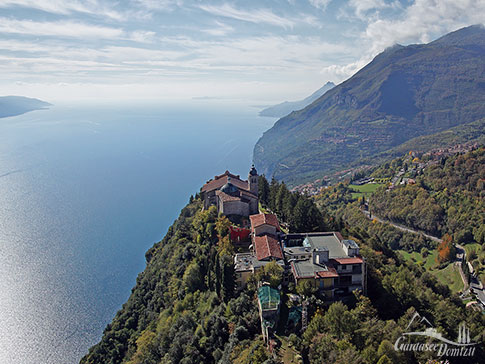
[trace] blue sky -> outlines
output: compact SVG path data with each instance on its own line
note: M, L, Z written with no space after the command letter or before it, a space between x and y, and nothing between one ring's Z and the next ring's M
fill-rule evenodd
M395 43L405 44L426 42L464 26L485 22L485 0L261 0L255 1L115 0L0 0L0 95L17 94L41 98L50 101L69 99L187 99L204 97L237 100L261 104L305 97L328 81L340 82L349 77L381 51Z

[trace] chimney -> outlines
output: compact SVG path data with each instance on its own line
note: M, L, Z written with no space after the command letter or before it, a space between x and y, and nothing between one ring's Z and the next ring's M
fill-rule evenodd
M312 258L313 264L317 264L321 265L328 261L329 257L329 251L325 249L319 248L315 248L312 252Z

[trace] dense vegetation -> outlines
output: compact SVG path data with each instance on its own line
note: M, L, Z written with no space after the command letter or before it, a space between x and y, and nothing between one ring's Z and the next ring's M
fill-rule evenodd
M453 236L454 241L463 244L475 242L481 244L485 243L485 147L471 152L442 159L439 164L432 164L423 169L422 173L416 177L416 185L399 186L389 192L382 188L372 195L370 205L373 212L380 217L418 229L440 237L447 233ZM408 163L401 158L375 172L381 175L392 175L397 168L409 169Z
M416 311L430 319L434 325L448 337L457 337L456 329L460 321L466 321L474 334L474 339L482 342L485 338L485 321L482 313L465 309L460 299L421 266L404 260L390 248L394 245L399 245L400 241L408 239L412 241L419 236L397 231L388 225L369 220L359 210L358 201L336 208L334 217L341 224L343 234L353 237L362 247L362 253L368 262L368 298L360 297L357 301L355 308L350 309L342 305L334 304L323 314L315 314L304 336L304 344L308 345L310 363L423 363L432 357L421 353L404 354L393 349L392 345L404 329ZM476 363L485 361L484 352L479 352L472 358L466 358L461 362ZM331 193L327 196L320 196L320 203L324 203ZM453 364L461 361L458 359L452 359Z
M162 241L156 244L146 253L147 267L140 275L130 297L105 330L101 342L92 347L81 363L111 364L120 363L212 363L222 360L227 361L237 357L237 363L263 362L267 356L266 351L256 335L259 331L259 317L253 301L254 292L249 289L234 297L234 283L232 258L227 250L226 241L228 221L224 217L219 218L214 207L201 211L201 201L197 198L183 210Z
M281 355L271 356L261 338L255 290L257 281L265 280L275 287L281 282L282 270L277 264L269 264L250 280L247 288L236 294L234 290L234 274L231 256L235 250L228 237L229 219L217 215L215 207L204 211L197 195L183 210L162 241L156 244L146 253L147 267L140 275L130 297L105 330L101 342L92 347L81 363L128 363L133 364L180 363L279 363L284 359ZM405 330L415 312L427 317L444 336L456 340L459 323L464 321L469 328L473 342L480 343L473 358L454 358L451 363L480 363L484 361L483 344L485 340L485 317L481 313L465 308L460 298L421 265L403 258L395 249L405 249L411 251L435 248L435 244L419 235L403 232L365 217L360 208L363 201L353 199L351 189L345 184L339 184L326 190L315 200L289 192L284 184L273 181L269 183L262 177L260 181L260 195L262 204L290 222L290 229L298 223L299 203L302 211L312 211L318 218L314 225L305 226L300 228L336 230L357 241L367 262L367 296L356 294L354 300L346 304L336 303L328 306L311 290L296 286L296 292L309 296L309 325L301 335L299 325L292 327L280 325L277 334L301 356L295 362L324 363L421 363L432 357L428 353L395 351L393 347L394 342ZM292 305L283 298L283 305Z
M280 183L273 178L269 184L264 175L259 177L259 199L262 206L277 214L280 221L284 222L290 232L301 232L324 231L328 225L328 219L323 217L325 213L318 209L314 201L307 196L294 192L290 192L284 182Z
M390 153L404 143L414 139L413 145L406 144L406 148L416 150L415 146L428 150L436 145L427 142L438 139L442 146L445 141L456 143L456 138L467 140L483 136L483 125L485 90L485 28L476 25L456 31L428 44L391 47L380 54L370 63L345 82L338 85L306 108L279 119L272 128L264 133L254 148L254 159L259 170L269 176L273 176L292 185L305 180L320 178L325 174L345 169L354 163L366 159L385 153ZM459 134L452 128L466 124ZM435 138L420 139L418 137L436 134ZM478 125L472 124L481 120Z

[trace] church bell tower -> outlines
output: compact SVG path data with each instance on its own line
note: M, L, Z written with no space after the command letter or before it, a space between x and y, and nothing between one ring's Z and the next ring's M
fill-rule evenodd
M258 187L258 177L259 177L256 169L255 168L254 164L253 164L249 172L248 178L249 188L250 192L251 192L257 196L259 188Z

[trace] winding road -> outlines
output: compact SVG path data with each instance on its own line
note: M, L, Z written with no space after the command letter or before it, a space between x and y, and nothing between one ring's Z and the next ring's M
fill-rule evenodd
M463 246L459 244L455 244L456 250L456 260L455 264L458 266L460 275L464 285L463 292L467 291L470 288L472 292L476 294L478 300L485 306L485 291L483 286L481 282L474 276L471 277L470 287L462 268L462 264L465 262L466 265L466 251ZM374 219L381 223L388 224L402 231L422 235L427 238L433 241L440 243L442 242L442 239L428 234L422 231L416 230L409 227L398 224L391 221L382 219L376 216L372 216L369 211L361 210L369 219Z

